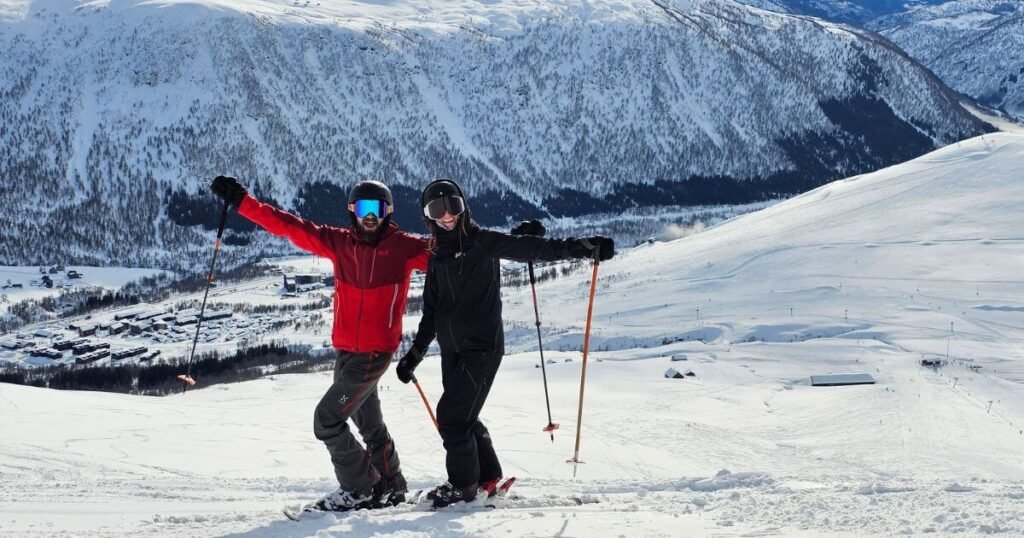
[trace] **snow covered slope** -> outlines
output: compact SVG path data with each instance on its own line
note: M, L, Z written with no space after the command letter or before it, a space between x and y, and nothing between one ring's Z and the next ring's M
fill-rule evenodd
M495 512L417 512L404 508L294 523L283 521L278 509L333 488L326 453L309 431L309 414L330 379L324 374L282 376L162 398L64 392L0 385L0 528L17 535L306 536L314 534L491 535L847 535L1024 533L1022 435L1024 428L1024 292L1020 200L1024 195L1024 133L1001 133L961 142L899 166L838 182L687 238L630 250L602 265L595 311L595 351L589 364L581 455L584 462L574 480L564 460L573 454L582 326L590 270L539 285L554 420L561 423L553 444L541 430L546 422L528 289L505 292L509 352L483 416L522 498ZM415 390L387 374L380 393L407 475L415 488L443 481L443 452ZM876 385L828 388L808 386L809 376L828 373L869 373ZM429 356L417 373L433 402L440 395L439 361ZM669 367L697 374L683 380L662 377ZM949 360L938 368L919 366L921 358ZM567 507L570 494L587 502Z
M205 187L218 172L236 174L263 196L318 220L342 221L337 201L354 180L375 176L398 186L399 221L417 228L415 196L426 180L443 175L460 179L474 196L477 217L491 222L533 214L578 215L636 205L738 203L803 191L829 180L897 163L985 130L932 75L872 33L817 20L767 12L725 0L648 2L638 0L481 2L246 0L154 1L0 0L0 193L0 259L14 266L59 258L143 267L184 265L205 258L210 240L188 226L215 223L218 208ZM260 232L249 247L228 249L224 262L258 254L270 240Z
M990 106L1001 109L1019 118L1024 118L1024 4L1018 1L994 0L960 0L931 7L916 9L871 21L870 27L878 30L934 72L949 86Z
M914 7L941 4L947 0L783 0L738 0L742 3L775 11L819 17L828 20L860 25L883 16L903 12Z

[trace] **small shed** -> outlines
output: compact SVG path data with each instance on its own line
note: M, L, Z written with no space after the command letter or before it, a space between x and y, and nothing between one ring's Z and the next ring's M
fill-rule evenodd
M233 316L233 312L230 310L218 310L220 311L207 312L203 314L203 320L213 320L224 319L229 318Z
M35 331L34 336L41 338L53 338L57 336L57 333L48 329L43 328Z
M162 316L168 313L166 309L159 309L155 310L152 310L138 314L135 319L138 321L146 320L160 316Z
M687 377L695 377L695 374L690 370L686 370L685 372L681 372L673 368L669 368L665 373L665 378L680 379L684 379Z
M135 317L148 311L148 308L138 307L130 309L119 312L114 315L114 319L118 321L130 319L135 318Z
M178 317L176 320L176 325L180 326L192 324L198 322L198 316L186 316L184 317Z
M876 382L871 375L864 373L846 373L842 374L835 374L815 375L811 376L811 386L841 386L852 385L875 384Z

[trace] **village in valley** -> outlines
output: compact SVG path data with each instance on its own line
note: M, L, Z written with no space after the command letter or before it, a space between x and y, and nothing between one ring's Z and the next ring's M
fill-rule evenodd
M17 302L17 292L28 290L36 295L46 290L55 301L55 311L50 320L27 325L0 337L0 367L34 368L60 366L75 368L96 365L162 362L173 363L189 356L194 338L200 349L228 351L267 340L284 326L305 325L316 334L318 328L324 329L323 317L329 307L334 278L333 274L315 271L284 270L277 266L269 267L267 276L244 282L232 282L212 289L210 304L201 314L196 294L173 296L165 301L99 309L73 316L60 315L71 306L61 299L63 293L76 287L103 287L86 278L87 274L110 272L118 269L94 268L87 273L84 269L67 269L59 265L40 268L38 276L8 269L4 291L10 290L15 299L8 298L8 302ZM317 347L329 347L327 332L321 330L322 340ZM307 258L302 263L316 263ZM307 347L314 347L315 342L309 342ZM249 301L257 297L256 305Z

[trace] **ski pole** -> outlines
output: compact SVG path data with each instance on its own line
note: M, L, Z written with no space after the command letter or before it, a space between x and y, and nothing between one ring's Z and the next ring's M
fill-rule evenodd
M419 383L417 378L415 376L411 376L411 380L415 385L427 410L428 413L437 430L439 431L439 426L438 422L430 405Z
M549 423L543 430L550 433L551 440L553 443L553 431L559 428L559 424L553 423L551 413L548 386L546 375L546 367L543 352L541 329L541 322L539 316L539 310L535 284L536 282L534 267L531 259L528 263L528 267L533 299L539 350L543 380L544 390L547 412Z
M592 278L584 339L581 380L575 444L575 450L573 458L566 462L574 464L573 474L575 478L577 465L584 462L579 460L584 395L587 361L594 300L596 292L596 283L598 274L599 260L599 249L595 249Z
M197 322L197 327L189 359L187 365L186 373L176 377L183 383L183 393L187 388L196 384L195 380L191 376L191 370L200 332L201 325L210 288L214 278L214 271L218 254L220 249L223 234L230 205L226 199L225 201L219 223L212 260L207 279L203 300Z

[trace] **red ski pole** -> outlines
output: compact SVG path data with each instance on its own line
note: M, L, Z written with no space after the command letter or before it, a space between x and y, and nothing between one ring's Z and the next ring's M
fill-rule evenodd
M574 464L574 477L578 464L583 463L579 458L580 446L585 383L590 334L592 321L592 317L599 263L598 253L598 249L595 249L592 279L590 293L584 340L580 391L575 444L575 450L573 458L566 462Z
M428 413L436 429L439 431L439 425L437 420L424 392L415 376L412 376L412 381L415 385L427 410Z

